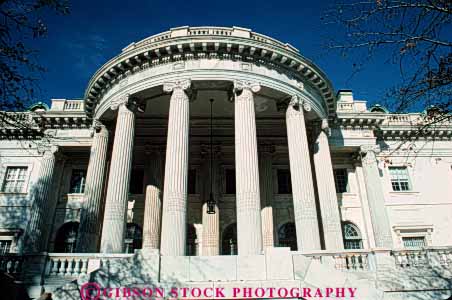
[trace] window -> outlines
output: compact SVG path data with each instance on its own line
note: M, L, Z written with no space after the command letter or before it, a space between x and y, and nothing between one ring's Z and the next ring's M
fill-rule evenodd
M81 170L74 169L72 172L70 184L70 193L84 193L84 190L86 182L86 170Z
M391 177L391 183L393 191L409 191L410 189L408 171L406 167L389 167L390 179Z
M144 174L144 170L142 169L133 169L131 173L129 192L129 193L134 194L143 194L143 186Z
M2 187L2 192L11 193L18 193L23 192L23 191L25 184L27 169L27 167L7 167L6 172L5 178Z
M2 255L10 253L11 249L12 241L10 240L0 240L0 255Z
M227 169L225 174L226 180L226 194L235 194L236 192L236 183L235 170L233 169Z
M292 192L291 179L290 174L290 170L286 169L279 169L277 170L278 190L278 194L291 194Z
M196 174L196 169L190 169L188 172L188 194L196 194L196 178L197 172Z
M290 247L291 251L295 251L297 250L297 246L296 231L295 224L292 222L291 222L283 224L278 231L278 235L279 247Z
M359 230L357 226L351 223L346 222L348 223L343 223L344 246L345 249L362 249L363 247L362 242L362 238Z
M57 233L55 243L55 252L60 253L74 253L76 250L76 246L77 238L79 223L77 222L70 222L61 226Z
M402 237L403 245L406 248L418 248L425 247L426 245L425 241L425 237L421 236L417 237Z
M347 169L333 169L335 182L336 193L343 193L348 192L348 176Z
M132 223L128 223L130 224L127 224L126 232L126 236L124 241L125 243L125 253L134 253L136 249L141 249L142 247L142 230L140 226L136 224Z

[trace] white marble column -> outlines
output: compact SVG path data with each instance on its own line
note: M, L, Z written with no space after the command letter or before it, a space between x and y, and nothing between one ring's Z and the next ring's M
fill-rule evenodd
M203 190L202 197L203 202L202 211L202 249L201 254L204 256L212 256L220 254L220 246L219 211L218 205L219 195L219 188L220 156L218 151L214 153L212 171L213 174L210 174L210 157L204 155L202 169L203 178L207 179L203 183ZM215 210L215 214L207 214L208 208L207 202L210 197L210 179L212 175L213 186L212 191L213 195L216 202L214 210Z
M187 205L188 164L189 150L189 98L185 91L189 88L191 83L188 79L181 82L165 83L163 88L165 92L172 92L170 103L168 126L166 154L165 173L163 203L161 241L161 255L172 256L185 256L186 239Z
M362 165L365 182L367 197L372 221L372 225L374 234L376 247L381 248L393 248L393 243L389 221L386 210L385 204L385 200L377 163L376 152L377 151L376 146L361 146L360 150L361 154Z
M50 149L46 149L42 157L38 177L38 181L34 183L31 193L32 197L32 205L30 211L30 220L27 229L27 238L24 244L26 245L26 252L39 252L44 251L46 246L45 229L44 227L46 223L45 220L48 216L50 192L56 160L55 155L59 148L53 145Z
M237 222L238 250L238 255L253 255L262 253L262 232L259 181L258 159L254 97L253 93L257 93L260 89L260 85L255 83L241 82L234 82L235 100L235 154L236 176L236 200Z
M113 100L111 108L114 110L118 109L118 113L115 132L108 184L105 206L100 249L101 253L123 253L128 203L128 199L131 169L132 165L135 119L134 112L128 107L129 103L129 96L127 95Z
M305 124L304 110L310 110L311 108L308 103L304 103L297 96L293 96L289 104L286 113L286 120L288 144L292 189L295 222L297 237L297 246L299 251L305 251L320 250L321 248L314 189L307 136Z
M150 149L146 154L144 183L145 187L145 208L143 226L143 243L142 250L159 249L160 245L161 214L162 208L162 157L159 149Z
M85 252L90 253L97 252L100 234L101 222L101 212L103 188L105 178L106 164L108 145L108 129L97 121L94 126L94 134L87 173L87 178L84 195L84 204L81 212L77 246L77 252Z
M260 150L259 165L260 177L261 213L262 225L263 247L265 250L268 247L274 247L274 233L273 210L273 198L274 194L273 185L273 175L272 164L273 154L275 150L273 145L261 145Z
M328 122L325 118L322 122L320 130L318 130L317 140L314 146L314 162L320 206L326 250L335 251L344 250L339 207L336 193L332 163L328 140L329 129L328 126Z

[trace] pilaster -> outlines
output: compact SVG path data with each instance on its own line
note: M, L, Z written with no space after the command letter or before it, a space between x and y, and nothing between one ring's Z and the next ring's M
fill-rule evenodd
M372 225L375 239L375 244L377 248L393 248L393 243L389 221L386 210L384 195L378 168L376 153L379 149L375 146L361 146L360 151L367 196L372 221Z
M31 193L32 197L31 215L26 234L27 238L25 243L26 252L32 253L44 251L46 246L47 240L45 236L45 220L48 216L50 201L47 200L50 198L50 192L55 166L56 159L55 155L58 150L57 146L52 146L45 150L41 159L41 163L38 177L38 181L34 183L33 189Z

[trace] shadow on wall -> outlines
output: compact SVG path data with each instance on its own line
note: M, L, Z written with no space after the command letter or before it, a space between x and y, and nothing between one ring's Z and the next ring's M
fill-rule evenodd
M2 299L15 300L27 300L31 299L28 295L26 290L23 285L16 283L14 278L6 274L0 273L0 287L1 295Z

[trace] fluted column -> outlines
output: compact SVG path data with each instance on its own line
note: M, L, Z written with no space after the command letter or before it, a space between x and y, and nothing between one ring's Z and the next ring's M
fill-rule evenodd
M317 185L321 212L326 251L327 250L335 251L344 249L341 225L340 215L337 197L335 187L333 170L330 151L328 141L328 137L327 133L329 133L328 123L326 119L322 120L321 128L318 132L317 140L314 146L314 161L315 171L318 187Z
M215 214L207 214L208 208L207 202L210 196L210 178L212 178L213 184L212 191L214 198L218 204L219 195L219 186L220 158L219 151L215 151L213 159L212 174L210 174L210 157L203 157L202 174L206 180L203 184L203 189L202 198L203 202L202 211L202 249L201 254L204 256L212 256L220 254L220 240L219 217L220 212L217 204L215 204Z
M393 248L393 243L390 225L385 206L385 200L378 168L376 156L377 147L371 146L362 146L360 150L361 152L362 165L367 195L370 211L375 239L376 247Z
M123 252L125 234L127 211L129 187L132 162L134 134L135 120L135 116L129 105L129 95L113 100L112 107L113 110L118 109L118 113L112 154L105 207L100 249L101 253L119 253Z
M263 239L263 248L272 247L274 246L274 233L273 210L273 179L272 162L274 150L274 146L270 145L262 145L260 149L259 166L260 176L261 206L262 231Z
M286 120L288 144L292 187L294 214L297 237L297 245L299 251L320 250L320 240L313 182L310 160L309 150L305 125L304 110L310 110L311 108L308 103L303 103L297 96L293 96L289 104L286 113Z
M152 149L146 153L145 170L145 177L144 181L145 185L145 206L143 226L143 243L142 250L155 249L159 249L160 245L161 214L162 208L162 159L160 151L157 149Z
M84 204L81 212L77 246L77 252L97 252L99 240L101 224L101 205L103 188L104 184L106 165L106 161L108 145L108 131L105 126L99 123L95 123L94 131L95 129L91 150L90 158L87 173L87 178L84 195Z
M55 160L56 162L55 154L59 148L53 145L50 149L46 149L42 157L38 176L38 180L34 185L31 194L33 198L30 213L30 220L27 229L27 239L25 243L27 252L37 252L44 251L45 245L47 241L45 238L45 220L48 216L50 192L50 188L52 184L53 175L55 167Z
M235 100L235 153L236 175L236 201L237 219L238 255L253 255L262 253L262 234L259 181L256 127L254 99L253 93L257 93L260 89L260 85L254 83L234 82Z
M191 83L188 79L182 82L168 83L164 84L163 88L165 92L172 92L170 103L168 126L166 154L165 173L163 202L162 221L161 244L161 255L176 256L180 256L185 255L186 239L187 198L189 141L189 98L185 91L189 88Z

